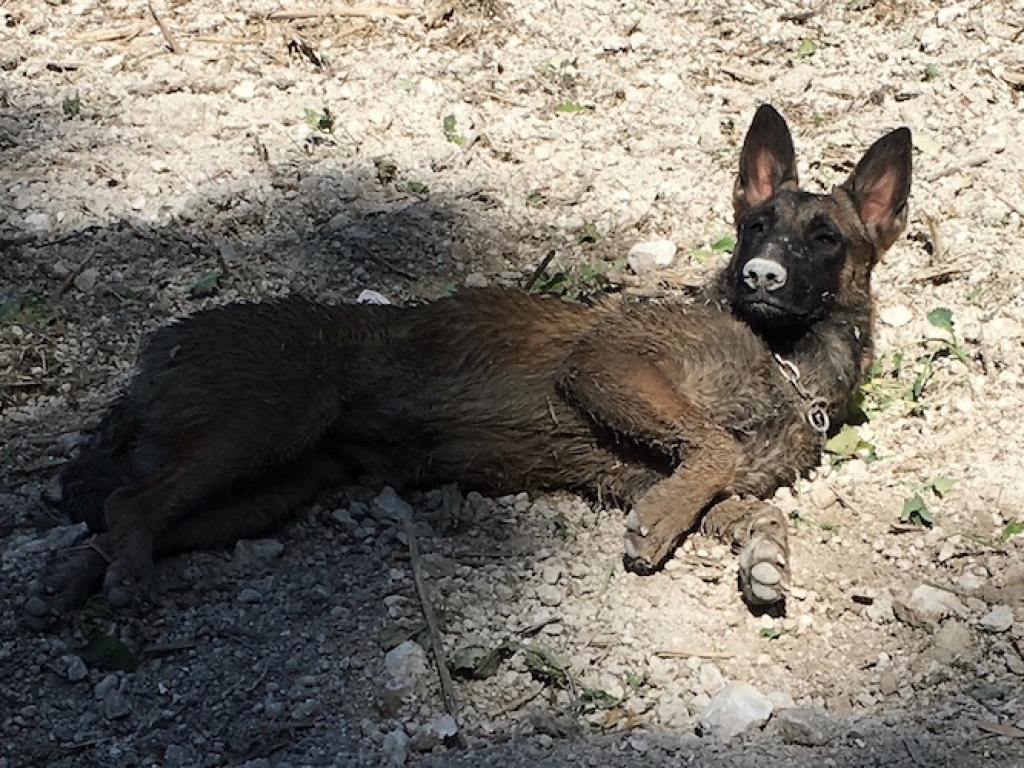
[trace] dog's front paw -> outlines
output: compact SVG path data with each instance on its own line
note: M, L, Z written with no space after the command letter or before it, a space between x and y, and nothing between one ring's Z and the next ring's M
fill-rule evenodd
M647 575L657 570L669 557L679 536L680 532L669 516L655 516L641 515L635 508L627 515L624 543L624 558L626 566L629 570L642 575Z

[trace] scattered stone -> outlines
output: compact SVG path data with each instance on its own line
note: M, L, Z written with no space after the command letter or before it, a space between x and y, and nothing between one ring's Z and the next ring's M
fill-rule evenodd
M986 614L979 621L979 626L985 630L994 633L1001 633L1007 631L1012 625L1014 620L1013 611L1009 606L1003 605L996 605Z
M385 711L391 715L396 714L405 699L415 694L420 681L427 670L427 661L426 654L422 647L412 640L408 640L388 652L385 657L385 679L382 693Z
M952 593L923 583L917 587L905 601L895 601L894 608L897 616L903 621L914 626L924 626L930 624L935 624L951 614L962 617L968 615L968 610L961 600Z
M94 697L98 700L103 700L109 692L117 688L118 684L118 679L116 675L112 674L107 674L96 684L93 690Z
M889 696L895 694L899 689L899 680L893 672L885 672L880 676L879 683L879 691L884 695Z
M102 707L104 717L109 720L115 720L128 716L132 711L132 705L128 697L123 694L120 689L115 687L107 690L103 698L103 703Z
M557 584L561 576L561 568L557 565L549 565L544 567L542 574L542 578L545 583L551 585Z
M256 85L255 81L249 80L245 80L231 90L231 95L240 101L247 102L254 98L256 91Z
M275 559L281 556L285 549L284 544L277 540L271 539L251 539L237 541L232 557L238 565L247 566Z
M550 607L554 607L560 605L563 599L563 593L558 587L549 584L545 584L537 587L537 594L538 598L543 605Z
M413 510L411 506L401 498L393 488L386 486L375 500L374 505L385 517L395 521L404 521L411 520L413 516Z
M63 658L66 664L65 675L70 682L77 682L83 680L88 676L88 668L83 659L77 655L68 655Z
M76 289L84 293L89 293L93 291L97 283L99 274L99 270L95 268L86 268L75 277L73 283Z
M882 309L879 313L879 319L886 325L896 328L902 327L910 323L914 318L913 312L907 307L903 305L894 305Z
M478 273L470 273L465 279L464 284L469 288L484 288L488 286L490 282L485 275Z
M360 304L379 305L389 305L392 303L382 293L368 289L363 289L357 297L356 303Z
M895 621L895 614L892 601L887 596L880 596L875 598L871 604L865 607L864 614L873 622L879 624L889 623Z
M936 25L941 28L948 26L956 19L967 14L967 8L962 5L951 5L938 9L936 16Z
M771 701L749 683L735 682L729 684L713 697L700 716L699 727L702 734L714 734L723 740L729 740L753 726L761 727L771 715L773 708Z
M255 589L246 587L242 589L237 596L238 601L244 604L256 604L262 602L263 597L261 593Z
M810 492L810 498L815 507L821 511L825 511L837 504L838 500L836 495L829 486L820 480L812 484Z
M775 731L780 739L785 743L806 746L821 746L829 742L833 737L835 729L834 723L827 713L817 708L802 707L785 709L779 712L774 719Z
M950 619L944 622L936 632L934 638L934 646L945 659L965 654L970 650L973 638L969 628L965 623L954 619Z
M41 230L49 228L50 224L50 218L48 214L42 213L34 213L27 215L24 219L25 228Z
M386 764L390 766L401 766L405 764L408 756L409 737L401 726L385 734L381 751Z
M634 273L640 275L672 265L677 249L676 245L668 240L656 240L637 243L631 248L627 257L627 263Z
M715 664L708 662L701 665L698 671L698 681L701 689L710 696L713 696L723 689L726 684L725 680L720 670Z
M852 705L848 696L844 694L839 694L828 699L826 705L829 712L839 715L846 715L852 713Z

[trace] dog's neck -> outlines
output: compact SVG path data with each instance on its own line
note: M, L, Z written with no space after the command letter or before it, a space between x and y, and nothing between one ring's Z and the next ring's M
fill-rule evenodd
M774 332L752 327L772 353L793 364L799 372L801 384L814 398L825 398L830 417L835 418L841 415L860 384L866 365L870 364L873 351L873 319L871 306L869 302L862 307L832 307L827 316L808 325L794 326ZM727 311L732 311L722 280L714 280L704 291L706 299Z

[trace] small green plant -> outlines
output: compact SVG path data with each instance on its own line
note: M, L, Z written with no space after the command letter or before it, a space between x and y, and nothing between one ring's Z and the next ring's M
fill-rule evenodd
M1001 535L1001 540L1005 542L1012 537L1024 533L1024 523L1015 520L1006 524Z
M955 333L952 311L947 308L941 307L934 309L928 313L927 319L933 326L948 334L948 338L940 340L942 347L952 353L964 364L969 364L969 359Z
M449 114L443 118L443 131L445 136L448 141L461 147L465 145L466 141L457 131L456 122L456 118L454 114Z
M627 670L625 674L625 681L628 687L632 690L638 690L648 683L648 678L646 674L639 673L632 670Z
M550 650L538 645L522 646L524 664L535 679L544 684L557 688L569 688L572 684L571 665L568 659Z
M531 287L531 292L557 295L572 301L586 301L601 293L614 291L619 286L612 278L611 274L622 269L626 263L623 259L612 263L600 262L590 265L584 264L574 269L562 270L551 273L543 271Z
M218 289L222 274L221 270L217 269L206 272L205 274L190 287L190 294L194 297L199 298L209 296L215 294Z
M933 63L926 65L922 78L923 82L929 82L938 78L939 74L939 67Z
M930 324L946 334L945 338L931 339L937 346L918 359L919 368L909 392L909 399L916 403L921 401L926 386L934 374L934 361L943 354L952 354L964 364L969 364L969 359L958 339L955 332L952 312L949 308L940 307L929 312L927 318Z
M825 532L830 533L837 533L840 529L840 525L837 523L829 521L822 521L818 523L820 529Z
M935 522L933 514L929 508L926 497L943 498L955 484L954 480L945 476L938 477L916 487L911 495L904 499L903 508L900 519L902 523L924 527L931 527Z
M874 462L878 458L875 446L861 437L856 427L847 423L840 431L826 442L825 451L829 454L834 465L853 459L860 459L866 463Z
M43 308L42 302L38 297L31 295L23 295L9 300L0 304L0 323L13 323L24 322L36 318Z
M527 195L526 200L527 205L534 207L543 207L547 202L548 198L540 190L534 190Z
M586 222L577 232L577 242L581 244L588 243L599 243L603 238L595 223L590 222Z
M814 55L818 48L817 44L809 38L805 38L801 43L797 50L797 58L808 58Z
M555 113L561 115L571 115L593 109L593 107L580 104L579 102L573 101L566 101L559 104L555 109Z
M700 263L704 264L712 254L720 254L725 253L732 254L736 246L736 241L735 236L730 233L719 238L711 243L708 250L702 248L695 251L692 255L694 259Z
M312 129L324 133L333 133L335 125L335 121L334 117L328 108L325 107L320 111L308 108L305 109L305 121Z
M62 104L63 114L70 119L76 117L80 114L81 106L81 98L77 90L64 97Z
M759 633L760 637L767 639L770 641L778 639L789 632L785 628L777 627L763 627Z
M406 186L409 192L421 197L428 197L430 191L428 185L417 181L409 181Z

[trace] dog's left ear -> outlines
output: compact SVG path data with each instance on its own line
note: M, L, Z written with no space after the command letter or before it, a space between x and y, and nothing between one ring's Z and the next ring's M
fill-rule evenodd
M889 133L874 143L859 162L851 175L842 186L851 195L858 214L876 251L876 258L893 244L905 228L907 220L907 205L911 187L912 161L912 137L909 128L903 127Z

